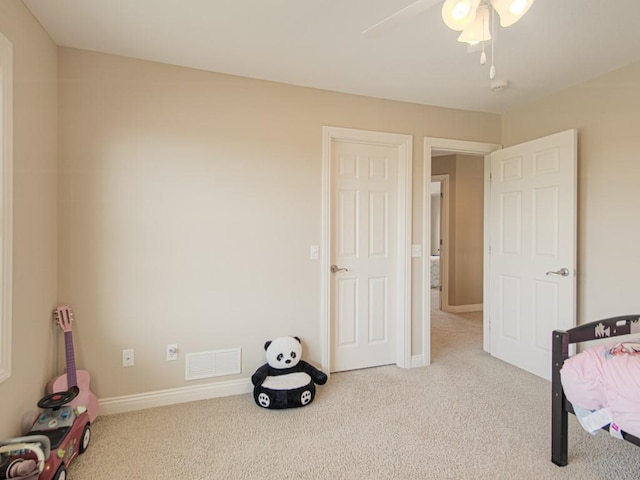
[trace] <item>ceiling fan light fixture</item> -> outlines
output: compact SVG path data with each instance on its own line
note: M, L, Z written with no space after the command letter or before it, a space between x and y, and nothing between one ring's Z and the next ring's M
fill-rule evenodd
M524 14L530 4L527 0L514 0L509 6L509 10L513 15L520 16Z
M499 15L500 19L500 25L503 27L507 27L512 25L525 15L535 0L490 0L494 8Z
M492 37L489 28L490 11L487 5L484 4L479 6L473 23L462 32L458 39L459 42L464 42L473 45L477 44L483 41L489 41Z
M446 0L443 5L442 10L442 17L445 24L453 30L462 31L474 21L480 0Z

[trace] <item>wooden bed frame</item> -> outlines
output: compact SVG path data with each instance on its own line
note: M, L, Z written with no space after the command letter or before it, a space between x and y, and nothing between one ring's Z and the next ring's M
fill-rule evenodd
M552 462L559 466L566 466L568 462L568 413L574 413L572 405L565 397L561 382L560 371L564 362L569 356L569 345L592 340L631 334L640 333L640 315L628 315L605 319L578 326L567 331L556 330L553 332L552 351ZM639 438L622 431L622 438L640 447L640 438ZM603 428L608 430L608 425Z

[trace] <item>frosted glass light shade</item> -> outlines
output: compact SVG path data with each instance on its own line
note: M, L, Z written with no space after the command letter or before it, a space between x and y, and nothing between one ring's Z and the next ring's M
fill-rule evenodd
M525 15L535 0L490 0L500 18L500 25L503 27L507 27L512 25Z
M443 20L448 27L454 30L461 31L463 30L472 23L476 15L476 11L481 0L446 0L443 5L442 10L442 16Z
M491 35L489 27L489 19L490 21L489 8L485 5L481 5L478 9L474 20L472 24L464 30L458 38L458 42L465 42L473 45L483 41L487 41L491 39Z

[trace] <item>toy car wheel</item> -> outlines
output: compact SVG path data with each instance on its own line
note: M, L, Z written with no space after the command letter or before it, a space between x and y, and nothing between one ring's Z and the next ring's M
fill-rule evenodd
M91 432L90 425L86 424L83 431L80 441L79 451L79 455L85 452L89 445L91 436Z
M64 465L61 465L53 478L53 480L66 480L66 470Z

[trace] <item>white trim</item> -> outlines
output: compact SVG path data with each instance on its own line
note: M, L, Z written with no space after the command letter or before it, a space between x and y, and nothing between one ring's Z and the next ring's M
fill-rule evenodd
M502 144L495 144L460 140L429 137L424 137L425 144L430 144L433 149L453 153L473 155L485 155L502 148Z
M430 228L431 190L430 186L432 173L431 162L431 150L439 150L457 153L475 155L487 155L496 150L500 149L501 145L495 144L429 137L424 137L423 196L423 252L430 252ZM429 365L431 361L431 319L430 282L430 264L428 256L424 256L422 266L422 333L422 349L425 365ZM487 298L488 290L487 274L488 266L486 259L487 242L485 242L485 258L484 269L485 273L483 289L484 293L483 301ZM483 315L484 338L486 342L489 316L486 309ZM484 224L486 233L489 220L487 213L487 196L485 192L485 213ZM485 186L488 180L487 160L485 157Z
M491 184L491 156L486 154L484 162L484 209L483 258L483 304L484 308L483 321L483 350L490 353L491 349L490 310L490 240L491 238L489 224L491 216L490 208Z
M449 305L449 313L461 313L474 312L483 311L483 304L469 304L465 305Z
M424 356L422 355L413 355L411 358L411 368L416 368L420 367L425 366L424 360Z
M12 274L13 264L12 260L13 220L13 44L0 33L0 81L2 88L0 95L0 108L1 112L0 123L1 132L0 159L0 198L2 203L0 207L1 222L0 243L0 302L0 383L11 376L12 314Z
M323 133L321 230L321 295L320 315L322 352L321 357L322 369L329 374L331 370L331 326L330 315L331 295L329 271L331 256L331 224L330 220L331 206L331 145L333 141L340 140L392 146L398 149L398 193L397 264L398 268L397 283L397 292L398 296L396 316L397 330L396 364L402 368L411 368L411 266L412 188L412 135L407 135L324 126Z
M249 378L243 379L212 383L150 392L139 394L99 399L99 415L105 415L114 414L176 404L242 394L251 393L254 388Z

